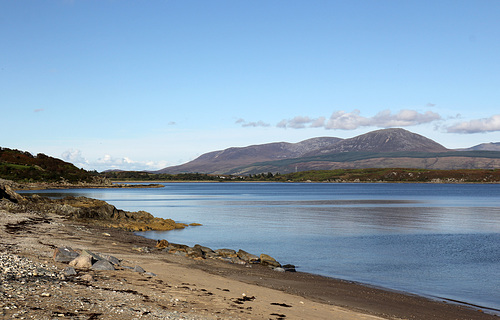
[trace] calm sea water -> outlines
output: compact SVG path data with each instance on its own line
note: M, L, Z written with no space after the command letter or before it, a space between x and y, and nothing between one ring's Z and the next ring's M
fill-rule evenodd
M301 271L365 283L432 297L457 300L494 309L500 309L500 185L460 184L341 184L259 183L169 183L160 189L110 189L42 191L50 196L79 195L105 200L121 209L132 211L145 210L158 217L169 218L185 223L198 222L204 226L166 232L139 232L145 237L192 245L199 243L214 249L221 248L243 249L254 254L267 253L282 263L295 264Z

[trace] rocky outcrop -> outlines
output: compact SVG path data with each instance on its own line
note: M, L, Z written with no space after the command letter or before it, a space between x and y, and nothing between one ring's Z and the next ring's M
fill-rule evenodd
M0 200L4 199L11 202L18 203L23 201L24 199L23 197L14 191L13 190L9 184L4 184L0 183Z
M135 248L139 251L144 252L151 252L156 249L171 254L179 255L195 259L195 260L212 259L220 260L228 263L244 265L248 266L258 264L268 267L274 270L283 272L287 271L291 272L295 272L295 266L290 264L282 265L272 257L266 254L262 254L259 256L249 253L241 249L237 251L225 248L213 250L207 247L202 246L198 244L192 247L186 245L171 243L164 239L162 240L158 240L155 248Z
M70 219L87 223L133 231L145 231L149 230L166 231L176 229L183 229L189 225L177 223L171 219L165 219L156 217L145 211L131 212L118 209L114 206L104 201L82 197L66 197L62 199L52 199L35 195L28 197L23 197L12 190L9 184L0 184L0 209L4 209L10 212L28 212L32 211L36 212L53 213L66 217Z
M68 197L61 199L51 199L34 196L29 199L31 204L40 209L50 210L58 214L63 215L71 219L111 227L134 231L142 231L153 230L164 231L176 229L183 229L187 225L177 223L171 219L165 219L156 217L145 211L131 212L118 209L104 201L82 197Z

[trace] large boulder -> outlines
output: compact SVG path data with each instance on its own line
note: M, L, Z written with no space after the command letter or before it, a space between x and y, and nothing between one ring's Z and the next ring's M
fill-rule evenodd
M159 249L163 249L168 247L169 246L169 242L167 240L163 239L161 240L157 240L156 246L155 247Z
M54 250L53 259L57 262L68 263L73 260L80 255L79 254L79 253L69 247L59 247Z
M261 264L265 266L276 267L281 267L281 264L278 262L272 257L266 254L261 254L260 257Z
M196 246L191 248L191 247L187 249L187 256L193 258L204 258L204 253L201 249L200 247L196 247Z
M258 263L260 262L260 258L257 256L253 254L247 252L241 249L240 249L237 254L238 257L242 260L248 263L252 263L253 264Z
M112 264L109 261L105 260L100 260L98 261L92 265L91 269L94 270L116 270Z
M0 200L5 199L11 202L17 203L21 202L26 199L14 191L12 189L9 185L1 183L0 184Z
M92 267L92 257L89 255L81 255L69 262L69 266L79 269L88 269Z

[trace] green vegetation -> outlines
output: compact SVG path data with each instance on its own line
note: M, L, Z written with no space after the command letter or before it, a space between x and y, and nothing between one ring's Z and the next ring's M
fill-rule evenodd
M304 171L300 172L284 174L270 172L244 176L222 175L212 175L196 173L168 174L157 174L145 172L129 172L125 171L109 172L103 173L104 176L112 180L121 181L227 181L241 181L256 182L260 181L281 182L439 182L462 183L493 183L500 182L500 169L489 170L483 169L443 170L388 168L373 168L369 169L348 169Z
M215 175L196 173L165 174L157 174L149 172L137 171L109 171L101 173L101 175L111 180L116 181L222 181L228 177L226 176Z
M102 173L92 172L76 168L73 164L42 154L34 156L29 153L0 147L0 178L22 183L29 182L62 182L77 183L81 182L94 183L108 179L116 181L254 181L296 182L439 182L462 183L500 183L500 169L476 169L442 170L394 168L348 169L304 171L284 174L268 172L246 175L220 175L196 173L164 174L157 174L149 172L129 171L111 171ZM472 156L489 156L494 157L498 156L498 152L477 151L468 153L463 152L459 155L468 154ZM371 156L364 153L351 153L336 157L344 157L346 161ZM316 157L325 160L332 155ZM395 157L397 153L391 153L390 157ZM401 153L400 156L407 155L410 153ZM445 153L452 156L455 152ZM282 161L295 161L293 159Z
M329 170L307 171L287 174L279 177L280 181L304 181L327 182L428 182L473 183L489 183L500 182L500 169L472 169L450 170L409 169L399 168L375 168L371 169L347 169Z
M98 172L89 172L83 169L79 169L72 164L43 154L39 154L34 156L27 152L4 148L0 148L0 178L10 180L17 182L60 182L62 181L71 183L86 182L93 182L98 175Z

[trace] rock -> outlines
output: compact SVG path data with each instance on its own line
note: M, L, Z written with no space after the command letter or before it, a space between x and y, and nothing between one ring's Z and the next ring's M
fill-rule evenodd
M63 274L67 276L72 275L76 275L77 273L75 269L76 268L70 267L66 267L66 268L62 270Z
M187 253L184 251L180 251L173 249L172 249L168 252L171 253L172 253L179 256L183 256L183 257L187 256Z
M281 264L275 260L275 259L270 256L266 254L261 254L260 257L261 264L265 266L276 267L281 267Z
M273 269L274 271L281 272L285 272L285 269L281 267L277 267Z
M53 257L54 261L59 262L68 263L74 259L79 256L79 253L69 247L59 247L54 250L54 252Z
M81 280L90 282L95 280L94 279L92 276L93 275L88 274L84 274L86 275L81 276Z
M92 267L92 257L88 255L81 255L69 262L70 267L71 266L80 269L88 269Z
M204 256L204 252L198 247L194 247L192 248L188 248L187 251L187 256L193 258L203 258Z
M205 254L214 253L214 252L211 248L199 245L200 244L194 244L196 245L192 248L198 248Z
M110 262L106 260L100 260L98 261L92 265L91 269L94 270L116 270Z
M168 247L168 248L173 249L179 251L187 252L187 250L189 247L189 246L181 244L174 243L170 243Z
M136 265L133 270L135 272L141 273L145 273L145 270L141 267Z
M217 257L216 253L212 251L213 252L208 252L204 254L204 258L207 259L216 259Z
M12 202L17 203L21 202L26 199L14 191L12 189L9 185L4 184L0 184L0 199L4 198Z
M121 261L117 258L111 255L103 254L99 255L104 259L108 261L114 265L120 265Z
M237 254L235 250L231 249L218 249L214 251L216 254L222 257L228 257L230 258L237 257Z
M231 257L228 259L231 259L231 263L236 264L242 265L246 265L247 263L246 261L239 259L241 258L235 257Z
M92 252L88 250L82 250L81 256L89 256L91 258L92 262L92 264L100 260L104 260L104 258L98 254Z
M183 229L185 225L177 223L171 219L166 219L155 217L151 214L145 211L131 212L120 210L104 201L82 197L74 197L70 196L63 199L52 199L44 197L37 197L25 198L23 204L31 210L38 211L50 211L68 218L103 226L117 228L134 231L142 231L153 230L164 231L176 229ZM20 196L10 195L5 192L6 188L4 186L0 195L0 199L4 197L12 201L20 202L23 198Z
M260 261L259 257L255 255L249 253L245 251L240 249L237 254L237 255L240 259L249 263L259 263Z
M162 240L158 240L155 247L160 249L167 248L169 246L169 242L167 240L163 239Z
M281 267L285 269L285 271L290 272L296 272L296 269L295 265L289 264L285 264L287 265L284 265Z

